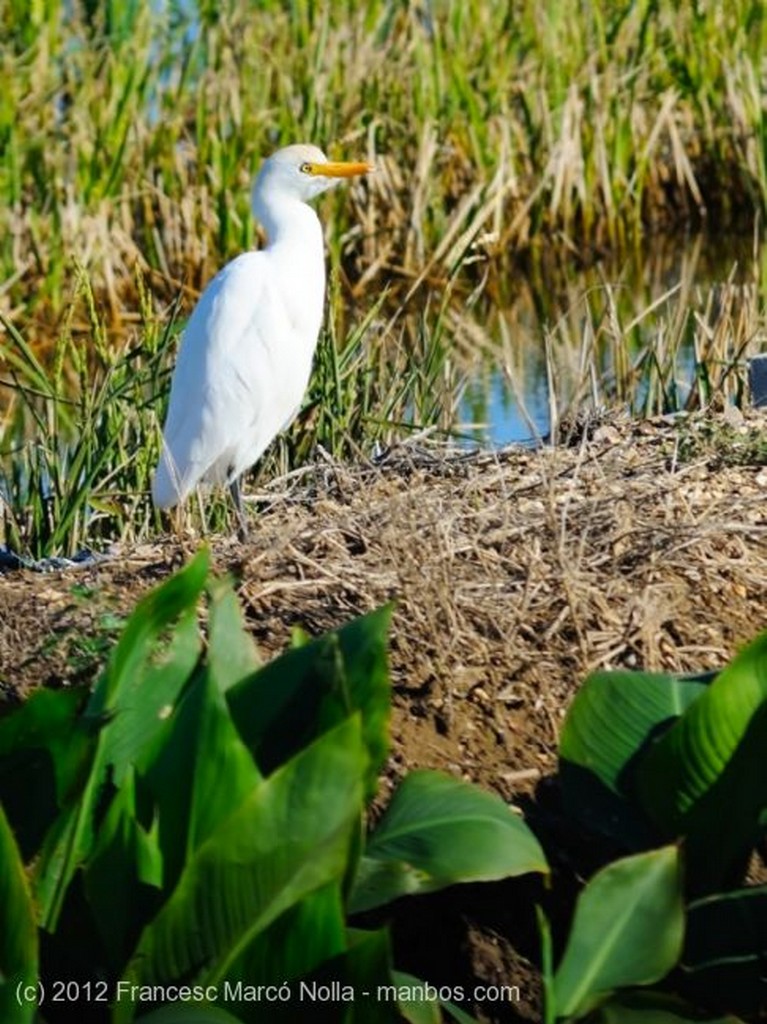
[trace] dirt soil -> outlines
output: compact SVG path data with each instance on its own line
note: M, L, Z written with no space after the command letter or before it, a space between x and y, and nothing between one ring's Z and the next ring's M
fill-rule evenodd
M347 466L323 460L258 492L258 514L249 544L210 537L216 568L233 573L250 628L266 658L285 648L294 625L316 634L395 599L390 660L395 691L393 750L386 785L413 766L440 768L480 783L523 807L557 866L556 748L563 718L579 682L593 670L622 667L683 671L718 668L767 623L767 416L731 412L647 421L612 418L576 424L558 447L467 454L422 439L394 449L374 464ZM199 541L178 537L118 554L98 566L49 573L13 572L0 576L0 696L10 705L35 685L61 685L94 677L122 620L141 594L183 563ZM525 881L502 887L473 886L414 902L422 909L393 916L396 948L404 952L403 969L452 985L465 981L519 985L519 998L510 1004L483 1007L485 1020L535 1020L540 1016L535 923L514 909L531 903Z

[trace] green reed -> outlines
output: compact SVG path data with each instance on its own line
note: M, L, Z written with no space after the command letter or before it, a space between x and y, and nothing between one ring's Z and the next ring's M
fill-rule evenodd
M87 262L98 296L106 295L112 312L136 306L132 267L138 262L152 277L152 289L167 301L178 282L198 287L223 260L254 241L247 200L251 178L263 154L288 141L314 140L342 154L374 156L380 174L356 190L354 203L336 198L332 217L339 230L350 231L348 253L364 254L369 282L451 272L457 255L444 236L483 238L490 255L535 245L558 231L576 246L625 244L639 229L717 214L727 219L763 209L767 188L764 110L760 86L765 19L760 0L737 0L721 5L565 0L552 4L442 0L433 4L259 3L64 4L62 0L14 0L2 13L0 126L0 277L13 304L21 304L42 337L71 295L71 257Z
M88 332L73 332L71 322L62 329L49 363L43 367L15 327L5 320L6 337L0 341L0 359L9 369L0 380L4 417L0 455L0 503L6 543L16 550L35 555L54 553L70 554L84 546L121 536L139 536L153 516L147 503L146 482L159 450L157 397L164 389L171 341L177 330L173 309L162 325L151 314L145 292L140 337L127 344L111 345L103 323L99 320L87 276L80 274L78 296L90 317Z
M112 540L137 541L185 521L175 515L164 517L152 509L149 494L152 473L158 459L168 386L182 324L178 320L178 303L157 318L143 280L137 279L142 319L128 335L111 331L98 314L89 278L81 269L77 295L50 358L43 364L16 328L4 318L5 335L0 335L0 364L8 368L0 379L0 405L4 410L0 447L0 541L28 555L71 554L87 546L102 548ZM455 385L443 345L441 321L396 324L381 317L385 295L342 335L343 307L332 289L327 328L320 338L313 377L303 409L291 431L268 451L257 470L268 477L288 472L309 461L320 448L336 457L370 457L376 443L389 444L403 429L450 428ZM200 504L190 500L186 522L205 530L231 530L230 509L223 495L215 495L200 519ZM88 323L77 331L72 328L82 314Z
M270 473L300 465L318 443L336 455L367 454L373 444L425 426L453 430L461 378L458 355L481 348L480 299L507 293L510 266L540 267L555 250L561 263L637 247L644 233L714 220L719 228L765 209L767 134L761 88L766 21L760 0L734 0L726 5L674 4L669 0L561 0L557 3L437 0L433 4L270 2L117 3L14 0L0 9L0 370L0 436L7 540L32 552L69 550L112 537L140 537L164 525L146 499L178 328L204 285L227 258L259 241L248 207L251 179L264 155L288 141L314 140L340 156L373 158L377 174L322 200L334 284L307 405L289 438L271 452ZM585 374L573 386L621 401L637 381L646 409L674 405L671 377L688 330L675 321L653 354L639 352L638 309L612 316L606 302L590 306L591 327L578 322L561 342L561 313L550 311L548 351L568 352ZM725 333L700 331L699 400L738 375L715 371L733 358ZM589 360L590 332L613 352L614 384ZM554 385L566 370L549 367Z

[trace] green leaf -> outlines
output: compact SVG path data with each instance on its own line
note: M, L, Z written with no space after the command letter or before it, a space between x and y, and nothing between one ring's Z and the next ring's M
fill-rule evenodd
M450 1018L458 1024L479 1024L478 1020L459 1008L452 1001L446 1000L441 1004Z
M286 983L310 974L331 958L343 955L347 946L347 935L340 885L336 880L310 893L277 918L272 924L255 936L242 955L227 971L227 978L234 987L240 980L245 986L270 985ZM265 1007L246 1000L232 1005L244 1020L264 1017Z
M268 774L317 737L358 711L362 713L363 735L370 759L365 792L372 796L388 750L388 724L390 712L390 688L387 657L387 638L392 609L388 606L351 622L338 630L298 648L291 649L227 692L232 718L262 772Z
M685 973L685 991L706 1005L723 1005L754 1016L767 1005L767 982L763 966L767 958L767 886L755 886L714 895L692 902L688 908L688 921L682 967Z
M292 906L317 889L343 877L352 833L358 828L362 805L362 782L368 763L362 742L359 718L355 716L320 738L261 784L196 850L167 903L143 933L125 978L134 983L160 983L180 979L217 985L256 936ZM117 1021L128 1020L129 1008L116 1007Z
M349 900L350 913L367 910L408 894L429 892L460 882L490 881L531 872L549 872L545 857L537 840L523 820L497 796L438 772L425 770L410 773L399 786L379 824L368 839Z
M400 1024L401 1018L396 999L383 998L382 993L391 980L390 945L387 929L374 931L349 930L347 934L347 947L344 953L328 961L308 979L307 983L331 986L335 984L337 996L330 1005L335 1011L329 1018L344 1024ZM306 1016L307 1005L295 1001L291 1021L298 1019L316 1020L318 1024L327 1020L329 1005L315 1004L313 1014ZM345 998L344 993L354 998Z
M545 913L540 905L536 904L535 909L541 950L540 959L541 985L544 1013L543 1024L553 1024L555 1017L554 992L553 943L550 923Z
M242 1019L218 1007L205 1004L177 1002L165 1005L151 1012L136 1019L136 1024L243 1024Z
M162 859L156 834L146 832L137 820L136 805L136 784L133 772L129 772L113 798L97 834L93 851L85 872L84 885L88 903L109 961L114 971L122 968L139 935L144 922L151 917L159 904L162 884Z
M673 722L706 691L707 686L698 680L645 672L611 671L594 673L586 679L569 707L562 730L560 744L560 757L592 771L617 794L622 791L621 778L626 768L646 741L661 726Z
M55 690L41 689L34 692L21 707L0 720L0 801L11 824L25 860L30 860L38 851L46 832L56 817L67 795L71 795L95 745L77 727L78 715L85 698L85 692L79 688Z
M208 573L209 555L207 549L201 549L188 565L151 592L139 602L125 627L106 671L94 690L87 714L96 718L114 712L126 695L132 696L136 680L141 678L141 670L148 656L151 644L164 628L194 606L205 585Z
M245 628L241 609L231 585L228 580L211 580L208 588L210 597L208 643L208 662L212 677L222 693L254 673L261 665L254 642Z
M404 980L407 976L397 971L397 979L402 979L399 983L405 998L398 1000L399 1012L408 1024L444 1024L439 1002L420 1001L412 998L408 990L411 986ZM414 977L412 981L413 991L420 983Z
M22 381L41 393L41 395L56 401L59 397L56 392L52 376L45 371L35 354L33 347L29 345L11 321L0 312L0 323L13 344L7 344L4 339L0 346L0 350L3 359L19 373Z
M344 958L342 976L355 994L355 1000L349 1005L344 1024L400 1024L401 1018L398 1005L379 998L380 987L391 981L391 955L389 934L387 928L374 931L350 930L348 934L349 946ZM335 966L331 962L329 972L331 976L336 973Z
M450 1019L460 1024L478 1024L475 1018L459 1008L451 1001L439 998L439 987L426 982L405 972L393 971L391 981L398 996L398 1006L403 1018L410 1024L441 1024L444 1020L440 1007L448 1013Z
M560 744L560 772L565 803L586 827L618 839L632 849L650 846L655 836L652 826L632 799L634 769L647 743L661 729L671 724L707 690L705 684L699 679L641 672L614 671L596 673L588 677L571 704L564 723Z
M364 932L345 929L339 885L335 884L311 894L257 938L258 960L248 953L233 971L228 972L225 987L218 992L228 992L229 1005L246 1024L292 1024L294 1020L323 1022L329 1020L353 1024L358 1021L367 1024L398 1024L397 1002L378 999L378 989L390 981L390 954L387 931ZM258 996L259 986L267 986L273 990L270 995ZM282 941L286 939L293 952L286 958ZM301 939L309 941L311 949L301 951ZM332 924L328 929L324 911L329 913ZM285 992L285 997L274 994L277 988Z
M224 818L237 809L261 781L261 776L231 720L226 702L213 679L211 667L205 667L198 672L152 750L149 764L142 763L147 785L154 796L159 817L159 836L165 866L164 883L166 890L172 889L187 861ZM215 752L215 756L200 756L205 751Z
M648 984L662 978L676 963L681 952L684 924L681 867L678 848L671 846L615 861L597 873L579 896L565 952L554 977L554 999L557 1017L583 1017L615 990L627 986Z
M17 986L27 986L36 991L38 960L37 930L34 909L20 853L3 809L0 804L0 1020L22 1024L34 1021L37 1001L17 1000Z
M741 1024L736 1018L731 1016L709 1017L675 997L655 992L628 992L612 998L598 1010L593 1019L593 1024Z
M115 695L114 705L104 729L101 761L111 767L115 783L119 785L125 772L139 760L143 752L150 748L154 740L162 731L192 674L200 656L202 646L198 626L196 605L192 604L182 615L174 629L167 651L155 656L150 664L143 664L130 678L126 678ZM150 653L151 643L157 639L157 633L146 637L146 656Z
M35 893L40 906L42 927L53 930L60 914L67 888L77 868L90 854L94 836L94 816L110 766L115 780L119 781L144 744L162 724L166 708L158 702L167 699L169 693L178 694L185 682L192 655L192 609L202 591L207 573L208 555L204 549L182 570L144 598L129 620L104 675L96 687L87 708L83 725L98 731L93 762L77 801L65 807L47 834L35 871ZM185 612L186 616L179 627L168 656L159 667L143 672L152 642L170 623ZM159 678L163 680L167 672L167 686L161 685L161 695L152 692L151 683ZM142 725L148 733L142 740Z
M767 632L742 651L715 679L708 689L654 745L638 767L639 794L646 810L667 837L684 836L688 872L693 889L708 890L722 882L740 859L744 858L760 831L759 817L767 802L767 775L763 772L764 750L767 745Z

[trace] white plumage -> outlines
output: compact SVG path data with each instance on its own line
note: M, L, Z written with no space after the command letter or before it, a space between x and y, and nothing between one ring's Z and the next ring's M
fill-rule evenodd
M206 287L186 326L173 375L161 457L153 480L152 495L156 507L167 508L183 502L198 483L230 485L244 531L238 484L239 475L257 460L277 434L287 427L298 412L308 383L323 312L325 277L322 230L318 217L306 203L344 178L370 171L369 164L330 162L315 146L295 145L279 150L264 162L253 189L252 211L265 228L268 243L262 251L244 253L228 264Z

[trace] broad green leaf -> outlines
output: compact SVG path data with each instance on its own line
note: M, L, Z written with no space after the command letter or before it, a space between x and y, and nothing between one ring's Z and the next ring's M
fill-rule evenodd
M678 848L671 846L615 861L597 873L579 896L566 948L554 977L553 989L556 1014L562 1017L582 1017L617 989L657 981L671 970L681 954L684 924L681 866Z
M673 996L652 992L628 992L614 997L598 1009L593 1019L593 1024L741 1024L738 1019L729 1015L713 1017L701 1015L700 1011Z
M706 685L699 679L641 672L614 671L595 673L588 678L576 695L567 713L560 740L560 772L566 806L588 827L616 838L633 849L653 844L654 833L651 825L632 799L632 773L649 740L661 729L670 725L706 690Z
M207 549L201 549L192 561L185 567L147 595L138 603L121 636L106 671L95 688L88 709L88 715L97 718L113 712L123 696L123 687L130 691L136 680L141 677L141 669L147 659L151 644L164 628L194 606L204 587L208 575L209 555Z
M321 1024L329 1020L343 1024L400 1024L401 1017L396 999L385 998L385 988L391 980L390 945L387 929L374 931L348 930L346 937L346 949L342 954L328 960L301 984L294 985L294 992L299 998L294 999L291 1016L286 1019L289 1024L298 1019ZM330 1000L306 999L307 993L322 994L330 994ZM254 1019L253 1024L261 1024Z
M233 813L262 780L249 751L242 742L231 720L224 697L212 679L210 666L198 671L152 750L150 763L141 765L148 787L154 796L159 817L159 836L164 862L164 887L168 890L172 889L185 865L193 853L225 817Z
M592 771L617 794L622 791L622 776L631 760L659 727L673 722L706 691L707 686L699 680L645 672L611 671L594 673L585 680L568 709L560 739L560 757Z
M440 992L444 993L445 986L440 987L426 982L405 972L393 971L391 980L393 989L397 993L400 1012L408 1024L443 1024L444 1018L440 1008L445 1010L450 1019L460 1024L478 1024L476 1019L461 1009L452 1001L440 997Z
M231 1013L217 1006L197 1003L182 1003L178 1002L164 1005L153 1011L136 1019L136 1024L243 1024L242 1018L235 1016Z
M366 781L366 793L372 796L388 750L388 724L390 712L390 688L387 657L387 637L392 608L387 606L351 622L338 630L298 648L291 649L227 692L233 720L263 773L268 774L317 737L357 711L362 713L363 735L370 757L370 766Z
M197 618L197 608L193 604L182 615L175 627L167 650L146 663L121 685L104 729L102 760L111 767L115 783L119 786L125 772L141 758L143 752L150 748L155 738L159 736L191 676L199 659L202 647ZM151 650L149 644L156 641L156 635L147 638L147 655Z
M269 985L291 983L314 972L329 959L343 954L347 946L347 932L339 882L333 882L309 894L290 908L265 929L257 934L237 961L232 964L227 972L227 980L234 991L239 983L246 986ZM243 1002L233 1002L229 1005L246 1021L264 1018L265 1006L243 997Z
M389 935L385 928L374 931L349 930L349 947L343 958L343 969L341 975L350 986L356 997L348 1007L344 1019L344 1024L400 1024L401 1017L397 1003L380 998L382 987L391 980L391 955ZM336 973L335 964L330 963L329 973L331 977Z
M767 980L763 966L767 958L767 886L755 886L709 896L691 903L688 908L688 920L682 966L686 976L685 992L708 1005L724 1005L749 1015L756 1015L767 1003Z
M227 817L193 854L168 902L144 931L126 975L128 982L161 983L181 979L216 985L228 972L257 934L310 893L343 877L352 832L358 828L362 805L362 782L368 765L357 715L322 736L257 787L235 812ZM116 1022L128 1019L129 1008L116 1008Z
M0 799L25 860L29 860L38 850L46 832L56 817L67 796L72 796L79 776L84 770L95 745L77 726L78 715L85 698L84 691L76 688L53 690L43 688L32 693L22 706L0 720Z
M760 831L760 816L767 803L767 773L763 772L764 751L767 746L767 632L748 646L719 674L707 690L651 748L638 767L638 787L643 806L667 837L685 836L686 859L692 889L707 890L720 883L752 844Z
M446 1000L441 1004L450 1019L458 1024L481 1024L478 1020L461 1009L450 1000Z
M67 888L76 870L92 848L92 822L82 816L83 807L82 799L65 807L54 821L45 836L38 860L33 866L32 880L36 901L40 908L40 925L50 931L54 931L66 894ZM86 790L89 803L94 800L92 792Z
M550 923L542 907L536 903L535 912L540 944L540 966L541 992L543 1003L545 1024L551 1024L556 1016L554 1000L554 957L552 932Z
M259 668L260 662L254 641L245 628L242 613L235 594L229 580L214 580L209 583L210 604L209 609L208 650L207 655L212 677L222 693L252 674Z
M312 636L304 629L300 626L295 626L291 629L290 644L290 648L298 648L304 646L312 641Z
M386 930L371 932L342 929L336 953L328 944L323 951L321 940L324 929L317 915L326 897L322 896L311 912L315 919L314 934L307 933L314 946L314 967L297 975L281 973L281 950L276 948L269 959L268 973L263 973L264 963L257 965L257 974L235 979L231 975L223 986L219 982L219 993L229 993L230 1000L227 1005L247 1024L292 1024L296 1021L320 1024L331 1021L341 1024L397 1024L401 1021L396 998L387 999L385 993L391 978L389 941ZM299 937L291 934L290 925L299 919L289 913L284 918L286 926L282 932L296 947ZM335 905L329 907L333 916L341 909L336 885ZM264 934L279 940L280 934L270 928ZM332 934L333 946L339 936ZM343 926L343 913L339 917Z
M405 976L400 972L396 972L396 977L401 979L401 989L405 997L398 1001L399 1010L404 1020L411 1024L444 1024L439 1002L420 1001L412 998L409 991L410 986L404 981ZM413 977L411 986L415 989L419 983Z
M160 902L163 868L157 835L146 831L137 819L136 800L136 782L132 771L127 773L120 788L113 797L97 833L93 850L84 874L84 887L89 906L110 964L115 971L122 968L138 937L143 924L156 910Z
M0 1020L22 1024L34 1021L37 1001L17 1000L17 986L23 986L36 991L38 960L37 929L33 904L20 854L7 819L0 804Z
M380 822L369 837L350 896L349 905L351 913L367 910L408 894L429 892L460 882L490 881L531 872L549 872L545 857L537 840L520 816L513 813L500 797L438 772L425 770L409 773L399 786Z
M701 969L727 961L738 962L755 959L763 963L767 958L767 885L744 888L708 896L690 903L688 907L688 926L682 965L689 970Z
M203 550L189 565L152 592L140 602L127 624L104 675L96 687L87 708L84 724L99 730L92 765L77 801L65 807L46 836L41 854L35 866L35 891L43 927L52 931L60 914L68 886L78 866L86 860L92 848L95 811L110 767L117 782L138 752L137 745L141 742L139 726L145 722L149 731L161 727L164 711L155 703L156 697L146 691L147 674L142 672L154 639L169 625L187 610L187 614L171 647L169 656L156 671L166 672L176 695L186 681L185 674L191 660L191 611L204 587L208 563L208 553ZM131 727L124 726L125 717L136 716ZM150 702L148 711L141 705L144 698ZM137 680L145 684L137 693Z

